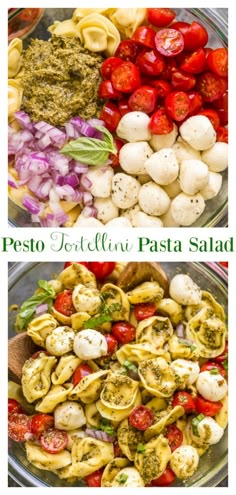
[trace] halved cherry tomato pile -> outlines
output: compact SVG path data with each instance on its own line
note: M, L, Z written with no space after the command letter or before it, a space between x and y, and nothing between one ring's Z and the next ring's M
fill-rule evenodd
M150 8L147 12L147 25L140 26L136 29L131 38L121 41L114 56L107 59L103 62L101 69L103 80L99 89L99 96L107 100L101 112L100 117L111 132L115 131L122 116L131 111L141 111L147 113L151 118L149 126L152 133L157 134L166 134L172 131L174 123L180 124L187 118L193 115L199 114L207 116L211 121L217 133L217 141L228 142L228 132L226 126L228 122L228 94L227 90L228 52L226 48L220 48L212 49L206 46L208 42L208 33L203 25L195 21L191 23L175 21L175 11L170 9ZM116 158L115 166L119 165Z
M64 265L64 269L71 265L71 264L76 263L80 264L84 266L94 273L94 274L98 280L102 281L109 275L110 275L115 268L116 264L115 262L66 262Z

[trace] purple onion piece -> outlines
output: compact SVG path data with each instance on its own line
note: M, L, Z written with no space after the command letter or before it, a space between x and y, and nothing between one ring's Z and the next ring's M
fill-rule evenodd
M185 329L184 324L181 323L177 325L175 331L176 329L176 334L178 338L185 338Z
M105 442L114 443L117 437L109 435L105 432L104 431L87 428L86 427L85 434L91 437Z

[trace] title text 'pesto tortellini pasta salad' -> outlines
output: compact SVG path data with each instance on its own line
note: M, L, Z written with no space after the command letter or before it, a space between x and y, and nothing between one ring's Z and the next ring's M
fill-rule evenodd
M125 290L124 275L130 272L131 263L107 262L72 263L68 261L62 271L51 280L39 280L35 293L22 304L18 311L15 325L16 331L25 331L35 344L36 350L24 363L20 385L9 381L9 438L16 442L22 442L28 462L37 469L54 473L64 482L74 485L81 482L90 487L139 487L168 486L176 482L187 483L198 471L201 456L207 455L222 438L227 425L227 320L224 307L206 287L200 287L186 271L177 273L169 279L167 292L168 269L165 278L142 280L134 277L131 290Z
M9 199L29 214L32 226L53 227L170 227L204 226L227 202L228 132L228 52L225 40L212 32L212 27L191 13L191 9L129 8L88 9L78 8L71 12L70 18L60 21L56 19L48 26L46 40L36 36L26 44L19 38L12 39L8 47L9 171Z

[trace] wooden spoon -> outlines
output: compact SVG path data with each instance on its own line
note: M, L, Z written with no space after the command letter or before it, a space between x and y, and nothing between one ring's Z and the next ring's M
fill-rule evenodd
M27 359L37 350L37 346L29 336L24 332L15 336L8 341L8 364L9 378L17 383L21 383L22 369L24 364Z
M133 289L138 285L146 281L157 281L164 291L164 295L168 297L169 284L169 280L165 272L159 263L153 262L129 262L121 273L117 282L117 285L126 292Z

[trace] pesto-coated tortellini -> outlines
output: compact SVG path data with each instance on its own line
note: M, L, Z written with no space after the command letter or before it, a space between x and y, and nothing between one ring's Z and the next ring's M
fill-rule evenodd
M22 371L22 378L21 380L23 393L28 402L31 403L38 399L44 397L48 392L50 388L51 384L51 373L54 366L56 362L56 357L52 356L48 356L44 354L40 354L40 356L35 359L31 358L25 362Z
M98 13L94 12L81 19L77 25L77 29L78 35L84 47L93 52L104 52L108 56L114 55L115 51L119 44L120 40L120 36L119 32L115 26L110 20Z
M156 349L154 346L147 342L143 343L136 343L126 344L120 347L116 352L116 356L118 360L122 365L127 360L132 362L137 363L144 361L160 356L170 362L170 356L168 352L162 349Z
M117 28L122 35L122 37L128 38L132 36L137 27L143 23L145 19L146 15L146 9L142 8L118 8L109 16L111 20Z
M169 338L173 333L173 328L171 323L168 317L155 316L148 318L141 321L138 325L136 329L136 340L138 343L142 343L146 342L152 345L157 348L162 346L167 342Z
M74 22L77 22L86 16L92 13L98 13L104 15L110 14L111 13L117 10L118 9L108 8L110 9L102 8L76 8L73 13L72 18Z
M134 460L138 444L143 442L143 432L134 427L130 424L128 419L126 417L120 424L117 431L117 437L119 446L124 455L131 461Z
M61 357L59 362L56 367L51 376L52 383L55 385L60 385L64 383L70 379L78 366L81 362L81 360L77 357L72 354L68 354L70 355L65 355Z
M125 409L120 409L108 407L103 404L101 400L100 400L96 402L96 406L101 416L112 421L121 421L129 416L133 409L137 406L141 404L141 395L139 391L138 390L134 403L130 406Z
M161 315L168 316L172 324L175 325L179 324L183 319L183 310L182 306L172 299L170 298L162 298L156 305L157 312L161 314Z
M212 316L212 309L205 307L196 314L188 323L186 329L186 334L188 339L193 340L197 347L199 352L199 356L206 358L212 358L216 357L222 353L225 347L226 333L227 329L225 323L220 319L218 317Z
M164 428L168 425L174 423L177 419L185 414L185 409L181 406L176 406L173 408L164 409L155 414L155 421L152 426L145 430L144 435L145 440L147 441L161 433ZM148 404L147 407L149 407Z
M22 55L23 44L22 40L18 38L14 38L10 43L8 47L8 77L10 78L14 78L18 73L21 67L22 60L21 53Z
M178 338L177 335L172 335L168 341L168 348L170 353L173 360L180 358L196 360L199 358L199 352L197 347L194 342L191 341L183 338Z
M67 326L71 326L71 316L68 316L63 314L56 310L54 306L53 305L50 311L52 316L61 324Z
M23 90L21 84L13 79L9 79L8 82L8 116L11 117L15 115L13 114L19 110L20 110L23 94Z
M185 317L186 317L188 321L194 316L202 309L204 308L208 308L209 309L209 313L210 315L210 310L212 310L212 315L216 316L217 317L223 321L225 321L225 312L223 306L217 302L215 298L207 291L202 291L202 299L200 304L198 305L190 305L186 307L185 312Z
M68 384L60 385L53 385L48 393L43 399L43 400L36 405L35 409L40 412L45 413L49 413L53 412L57 405L67 400L70 392L72 390L73 386L72 384L66 383Z
M108 463L103 472L101 480L101 486L104 487L109 487L113 486L112 482L117 474L119 473L121 469L129 465L129 461L125 458L117 457Z
M125 375L120 375L122 374L112 372L105 381L100 395L101 401L105 406L115 409L125 409L132 405L134 402L138 391L139 383Z
M163 298L164 292L164 291L156 281L152 281L150 282L144 282L136 287L132 290L128 292L127 293L128 299L131 304L137 304L151 302L157 302Z
M78 384L71 390L69 395L69 399L74 400L80 400L86 404L89 404L95 401L99 398L103 383L106 376L109 372L109 370L101 370L94 373L92 373L82 378Z
M90 427L99 428L101 420L101 416L97 408L96 403L89 403L91 404L86 404L84 408L86 419L86 423L88 427Z
M113 459L114 455L113 444L108 442L104 442L93 438L88 437L83 439L76 439L72 447L71 454L72 459L73 475L83 479L86 476L103 467Z
M57 278L61 283L63 288L68 289L74 289L75 285L82 284L90 288L95 288L97 287L95 275L83 265L77 263L73 263L73 264L64 269L58 276Z
M112 320L115 321L125 320L128 321L130 313L130 304L126 293L121 289L115 285L110 283L106 283L101 289L101 293L102 297L105 301L106 305L112 310L110 315Z
M50 314L49 313L45 313L35 318L28 324L27 329L27 333L38 346L45 348L46 346L46 339L58 325L58 323L56 319Z
M138 372L143 385L150 393L156 397L160 397L167 398L171 396L174 392L177 387L175 376L174 372L169 364L162 357L158 357L158 358L145 361L139 364Z
M82 284L78 284L74 289L72 294L72 298L73 304L77 312L81 312L82 311L86 312L90 315L94 315L98 313L102 303L99 290L98 289L92 288L87 287Z
M120 487L121 485L124 487L145 487L144 482L138 470L134 467L126 467L122 469L115 476L111 486L114 487Z
M134 463L135 466L138 470L143 479L145 484L149 484L152 480L161 476L165 470L168 463L171 457L171 452L167 438L165 438L162 434L152 439L145 445L145 449L143 453L136 452Z
M62 468L71 464L71 454L66 450L62 450L61 452L52 454L47 452L41 446L29 441L25 443L27 460L36 467L43 470L51 471Z
M76 331L80 330L84 327L84 323L91 318L90 314L84 311L79 311L81 312L77 312L71 315L71 326L74 331Z
M60 326L55 329L47 336L45 346L47 350L50 354L54 354L56 356L61 356L73 350L73 346L75 334L71 327L64 326Z

